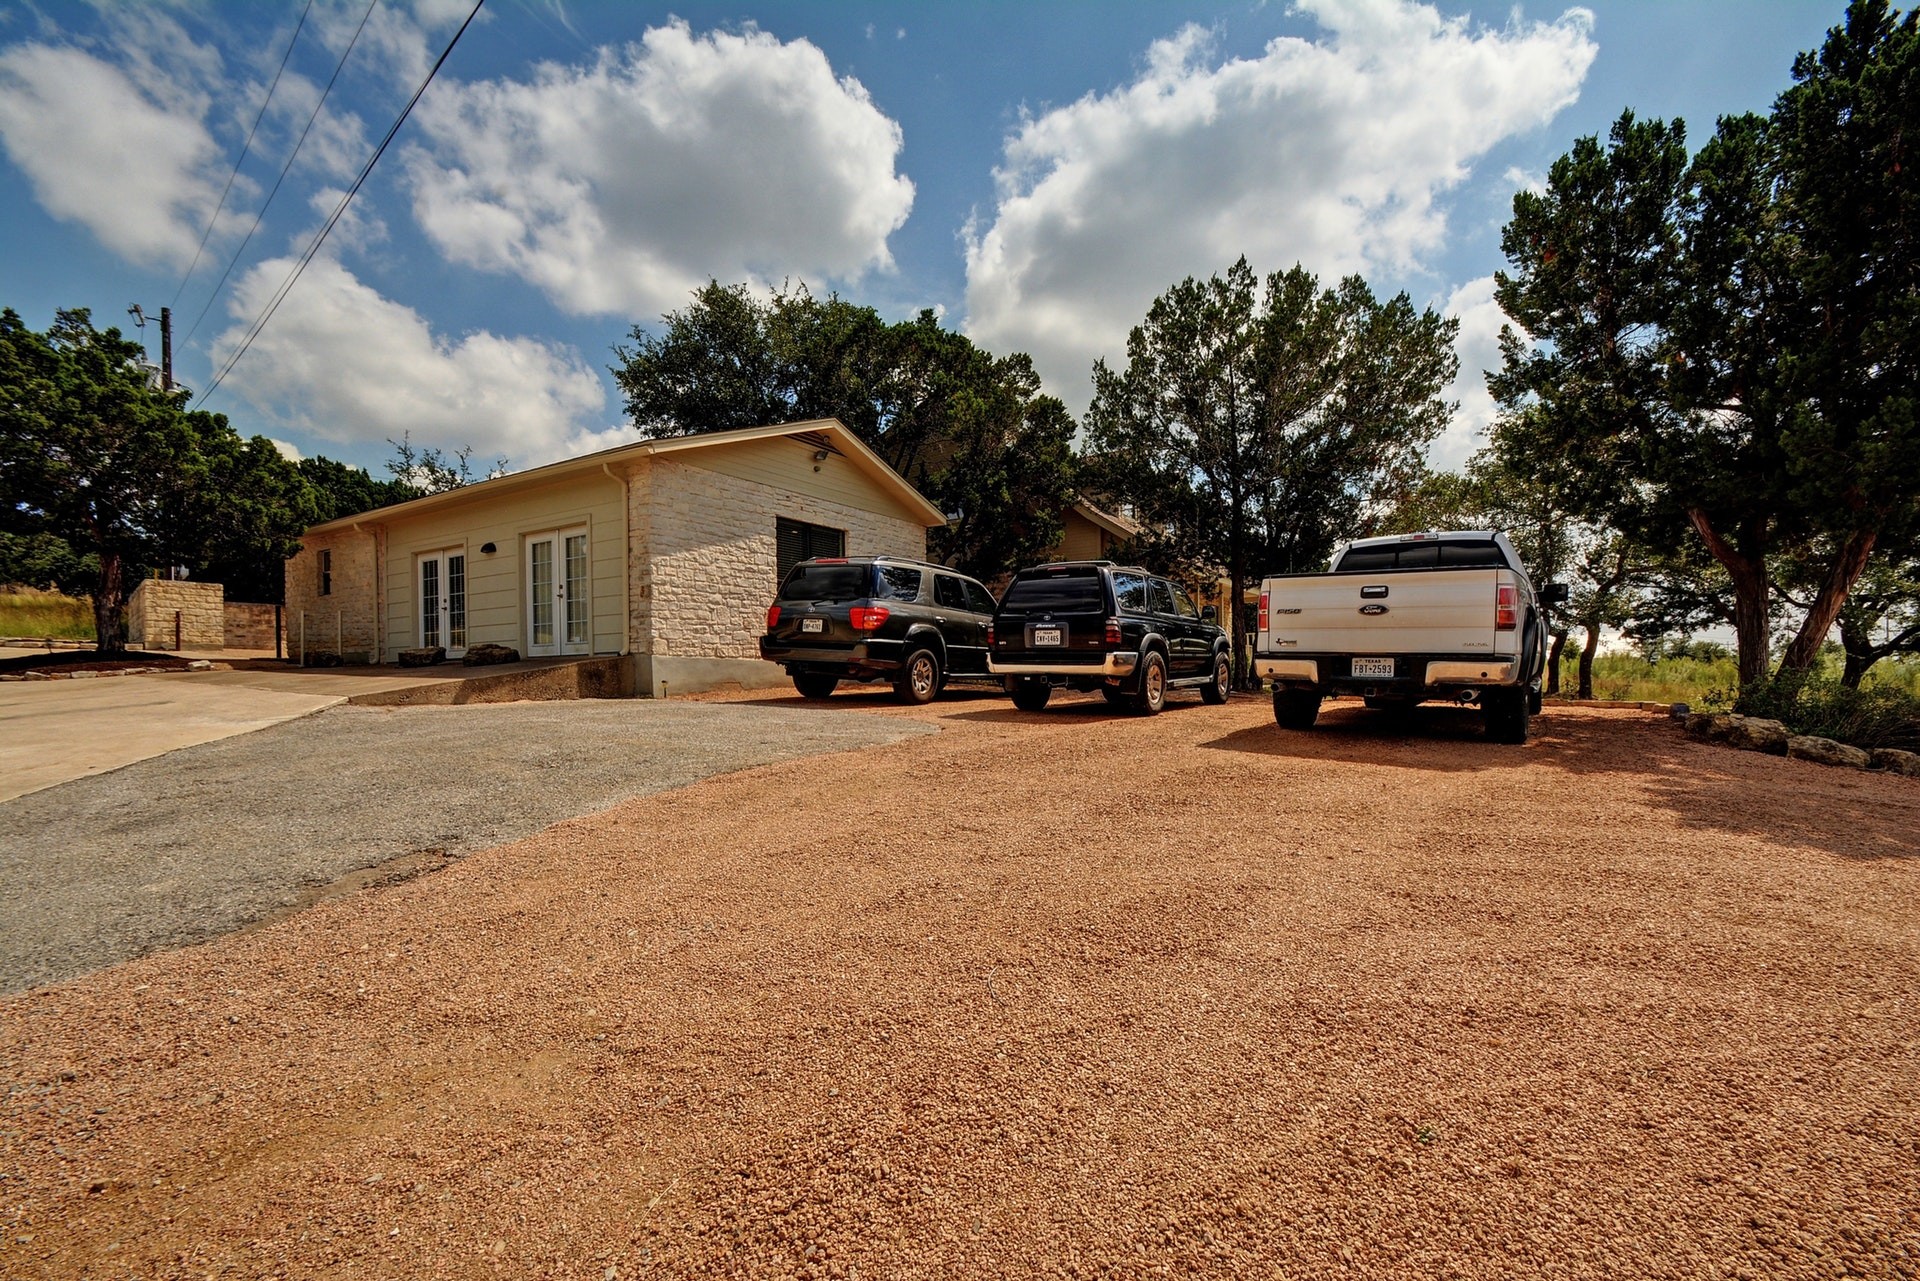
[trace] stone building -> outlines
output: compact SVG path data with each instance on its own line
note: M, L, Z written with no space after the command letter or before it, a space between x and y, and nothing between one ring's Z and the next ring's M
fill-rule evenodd
M483 641L507 645L527 656L629 655L635 693L694 692L720 684L771 685L785 682L784 672L756 656L766 610L787 567L808 556L879 554L925 557L927 529L944 524L944 515L835 419L639 442L314 526L286 567L286 638L293 659L328 650L348 662L394 662L404 648L443 647L451 659Z

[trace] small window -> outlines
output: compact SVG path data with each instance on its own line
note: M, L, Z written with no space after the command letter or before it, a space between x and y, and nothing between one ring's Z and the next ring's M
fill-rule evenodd
M846 531L784 518L776 518L777 577L784 580L789 571L801 561L824 557L846 556Z
M331 593L331 549L321 549L318 554L319 576L319 586L318 595L328 597Z
M990 592L981 584L969 580L965 584L970 609L976 613L989 615L995 612L996 603Z
M1199 616L1198 611L1186 593L1179 586L1173 585L1172 591L1175 607L1175 612L1182 617L1196 620Z
M958 578L944 574L935 574L935 601L939 606L967 611L968 606L964 584Z
M905 566L885 565L876 567L873 599L912 602L918 600L924 575L921 570Z
M1166 615L1175 613L1171 586L1166 580L1155 578L1150 580L1150 589L1154 612Z
M1146 612L1150 609L1146 579L1141 575L1116 572L1113 576L1114 591L1119 610L1131 612Z

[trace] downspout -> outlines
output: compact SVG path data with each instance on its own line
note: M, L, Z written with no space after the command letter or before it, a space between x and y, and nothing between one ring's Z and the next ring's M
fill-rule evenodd
M613 472L609 463L602 462L602 472L620 484L622 491L622 519L623 533L621 567L622 597L622 642L621 656L631 656L631 580L633 569L633 550L631 544L631 515L630 478Z

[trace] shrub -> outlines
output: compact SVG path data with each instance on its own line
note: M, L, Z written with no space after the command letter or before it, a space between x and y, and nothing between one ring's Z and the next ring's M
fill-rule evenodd
M1781 673L1740 693L1733 708L1742 714L1780 720L1796 733L1833 739L1866 749L1885 748L1920 749L1920 699L1896 683L1875 683L1851 690L1831 676Z

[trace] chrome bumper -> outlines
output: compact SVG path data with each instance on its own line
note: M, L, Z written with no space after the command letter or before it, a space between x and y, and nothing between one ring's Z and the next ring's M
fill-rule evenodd
M1011 663L998 662L989 656L988 668L991 675L1038 676L1042 675L1124 677L1132 675L1138 665L1139 655L1135 652L1108 653L1101 664L1070 664L1025 662Z

